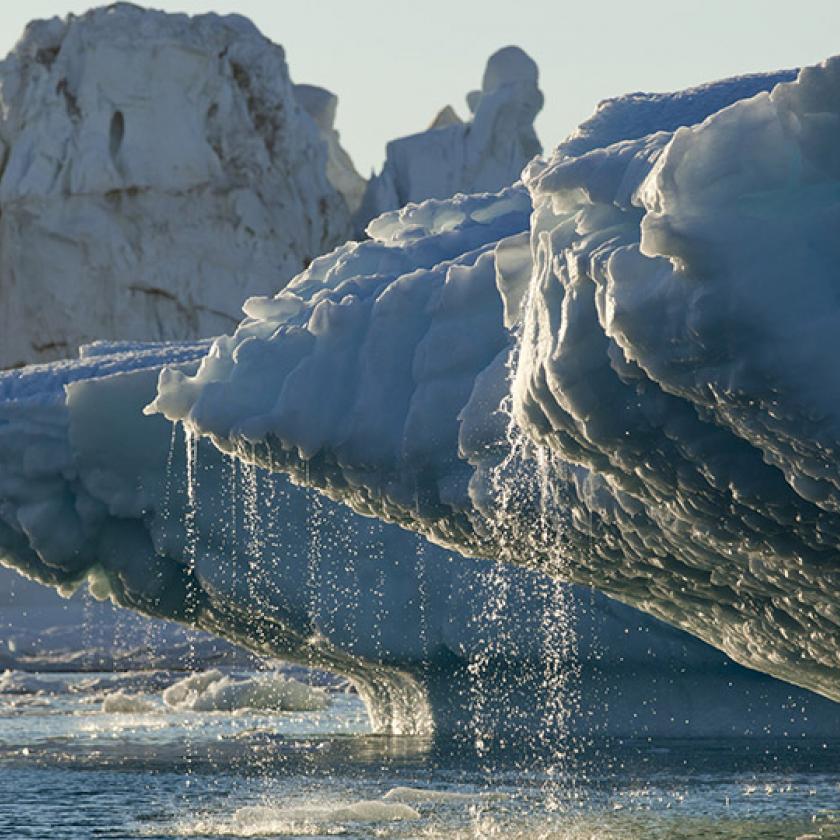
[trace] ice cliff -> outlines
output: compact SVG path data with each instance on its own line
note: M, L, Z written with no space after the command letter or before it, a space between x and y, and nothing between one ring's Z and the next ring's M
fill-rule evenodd
M33 22L0 68L0 149L3 153L0 192L0 368L73 355L80 344L96 339L188 339L230 331L238 319L243 298L275 291L316 256L346 240L351 231L349 207L328 176L336 148L327 149L318 126L297 103L282 49L265 38L243 17L169 15L121 3L76 16Z
M840 313L837 302L840 58L801 71L730 80L674 95L629 97L608 103L548 159L530 164L521 183L499 193L427 202L385 215L371 225L372 242L348 245L315 262L276 297L251 300L236 335L216 341L195 375L164 371L155 408L239 458L289 473L361 512L401 524L464 554L501 558L595 587L704 639L746 665L840 700L838 412L833 361Z
M66 592L86 582L93 594L147 615L173 619L241 644L253 652L348 676L366 701L376 731L430 733L457 737L484 749L500 743L550 744L570 733L627 735L840 734L832 703L740 667L705 644L615 601L515 567L458 558L399 527L357 515L280 475L226 456L205 440L189 437L159 416L143 415L164 362L192 373L207 345L97 345L87 348L80 359L0 373L0 562ZM182 665L202 657L202 650L189 654Z

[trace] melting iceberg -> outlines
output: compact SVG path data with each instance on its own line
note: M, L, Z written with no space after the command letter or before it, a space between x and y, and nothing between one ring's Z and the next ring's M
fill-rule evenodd
M731 80L673 95L629 97L606 105L547 160L532 162L519 183L500 192L412 205L372 222L369 243L351 243L316 261L275 298L251 299L235 336L216 340L196 371L164 370L154 408L244 462L283 472L358 511L415 530L464 555L500 558L596 588L700 637L750 667L840 700L838 573L840 479L835 456L840 438L833 359L840 315L836 296L840 115L840 58L801 71Z
M234 641L255 652L348 676L365 701L375 731L455 736L483 746L513 740L549 744L569 732L666 735L687 734L838 733L830 702L742 668L702 642L612 600L515 567L459 558L393 525L357 515L274 472L256 468L142 410L153 397L163 364L176 365L182 374L195 373L207 343L173 345L101 344L86 348L80 359L0 373L0 561L67 593L86 581L93 594L144 614L176 620ZM170 701L205 708L272 702L277 686L232 681L213 671L172 687Z

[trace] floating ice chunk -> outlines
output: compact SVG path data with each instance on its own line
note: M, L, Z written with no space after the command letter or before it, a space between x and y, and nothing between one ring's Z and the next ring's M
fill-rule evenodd
M291 711L316 711L326 708L330 702L322 689L311 687L283 675L265 673L246 678L237 678L215 670L194 674L175 683L163 692L164 703L173 708L197 711L233 711L245 709L276 712Z
M479 793L470 794L451 791L444 791L425 788L417 788L400 786L390 789L382 798L383 800L407 803L463 802L472 800L483 795Z
M110 714L145 714L155 711L157 707L150 701L140 696L127 694L123 691L118 691L107 695L102 702L102 712Z
M69 690L68 685L59 679L51 679L36 675L18 671L6 670L0 674L0 694L15 695L54 694L66 694Z
M258 834L290 833L291 826L319 825L323 826L339 823L371 823L390 822L420 819L420 814L408 805L374 800L362 800L355 802L343 804L316 805L301 807L277 808L266 806L253 806L237 809L234 818L234 824L241 831Z

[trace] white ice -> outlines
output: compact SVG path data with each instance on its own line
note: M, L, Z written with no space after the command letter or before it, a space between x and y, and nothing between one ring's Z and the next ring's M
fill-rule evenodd
M71 356L81 344L97 339L167 340L211 336L233 329L246 296L273 292L320 253L346 240L351 231L349 207L329 178L328 152L320 129L297 102L282 48L268 41L249 21L237 15L171 15L118 3L80 15L32 22L0 68L0 351L0 368Z
M329 704L324 691L278 673L267 672L240 678L213 669L196 673L169 686L163 693L164 704L172 708L199 711L235 711L244 709L275 712L290 711L315 711L323 709Z

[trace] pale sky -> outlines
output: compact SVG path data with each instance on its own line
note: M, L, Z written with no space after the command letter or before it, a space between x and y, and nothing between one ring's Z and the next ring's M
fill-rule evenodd
M486 58L498 47L517 43L538 61L546 105L536 125L544 147L551 147L592 111L599 99L636 90L671 90L735 74L811 64L840 51L840 0L693 0L580 0L571 3L564 0L424 0L409 2L402 0L241 0L237 2L180 0L137 4L171 11L237 13L250 17L267 37L284 46L293 81L323 85L339 95L337 127L359 170L365 175L382 162L387 140L423 129L442 106L450 103L464 116L466 92L479 86ZM84 12L90 4L55 0L30 0L26 4L0 5L0 54L12 47L29 18Z

